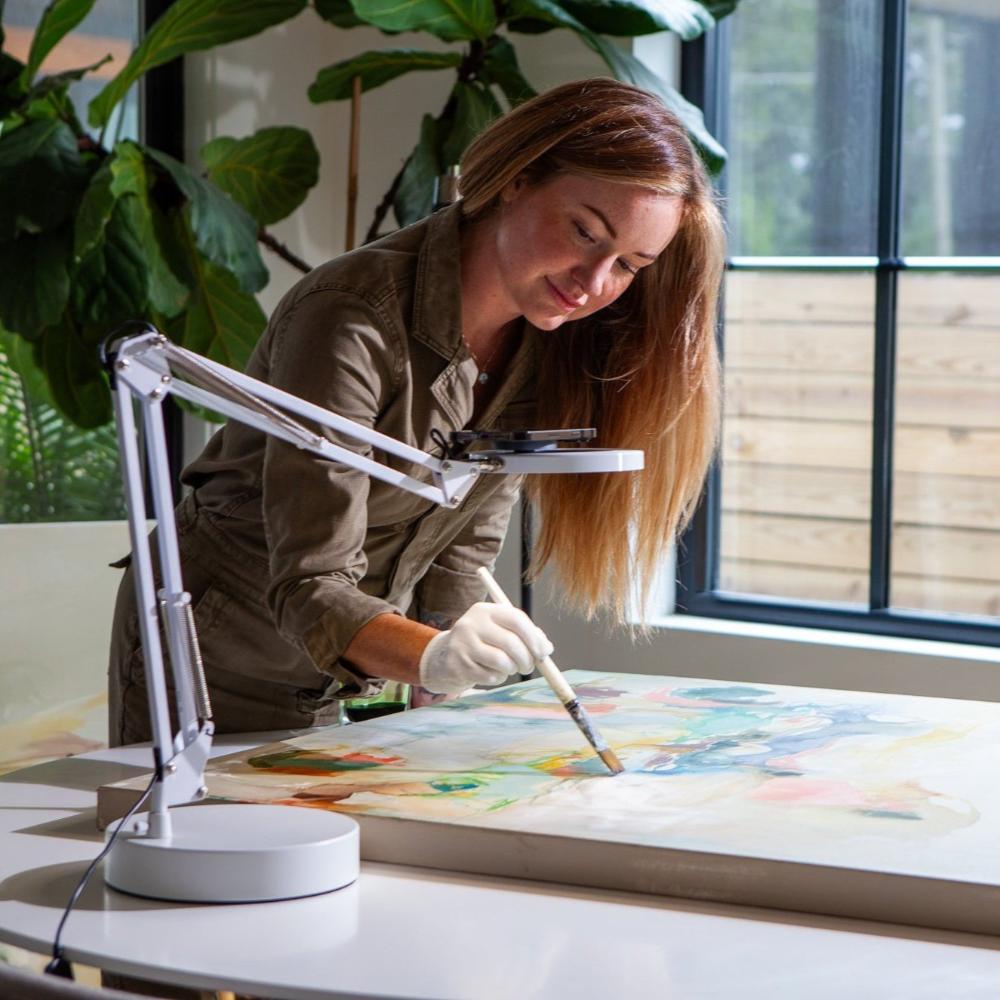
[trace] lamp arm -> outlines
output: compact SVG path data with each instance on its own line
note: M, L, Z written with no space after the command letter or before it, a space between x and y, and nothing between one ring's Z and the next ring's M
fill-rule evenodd
M136 396L161 399L168 393L212 409L321 456L344 464L436 503L451 507L459 506L481 473L492 470L494 463L488 460L465 461L446 457L441 460L427 452L176 345L147 325L142 333L116 342L113 359L108 358L115 380L124 382ZM429 484L335 443L293 419L290 412L431 472Z

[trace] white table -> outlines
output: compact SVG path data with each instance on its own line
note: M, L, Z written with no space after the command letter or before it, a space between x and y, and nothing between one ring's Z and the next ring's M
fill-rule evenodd
M105 889L98 873L74 910L63 937L67 958L113 971L203 989L229 989L278 998L361 997L622 1000L626 998L779 1000L995 998L1000 996L1000 939L579 888L366 863L357 883L336 893L292 902L203 907L152 902ZM47 953L63 906L82 871L101 846L94 820L96 786L148 770L148 751L129 748L54 762L0 777L0 941ZM254 740L219 739L219 753L272 740L273 733Z

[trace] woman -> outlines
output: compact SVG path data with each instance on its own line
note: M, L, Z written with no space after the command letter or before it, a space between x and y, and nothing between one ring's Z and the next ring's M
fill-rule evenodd
M719 391L713 324L723 256L722 228L706 176L679 121L652 96L611 79L570 83L528 101L490 126L468 149L462 161L461 201L408 228L314 269L283 298L249 363L249 374L428 451L453 429L596 426L603 446L643 449L647 464L643 473L541 477L529 487L542 516L538 563L554 563L570 602L592 613L603 604L622 620L629 595L647 588L658 561L696 501L716 438ZM219 732L293 728L333 721L337 699L376 694L386 679L411 683L442 695L500 682L552 650L547 638L520 612L487 604L475 569L493 563L520 485L513 477L484 476L458 510L441 508L340 465L322 460L233 421L219 431L181 478L193 490L177 511L180 545ZM118 594L110 672L112 744L149 739L148 713L130 569Z

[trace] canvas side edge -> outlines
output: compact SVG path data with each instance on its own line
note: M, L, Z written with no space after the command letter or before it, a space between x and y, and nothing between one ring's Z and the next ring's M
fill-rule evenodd
M991 935L1000 934L1000 886L929 877L607 841L506 830L475 830L473 838L462 825L373 816L353 815L361 826L362 859L370 861L639 893L649 895L748 906Z

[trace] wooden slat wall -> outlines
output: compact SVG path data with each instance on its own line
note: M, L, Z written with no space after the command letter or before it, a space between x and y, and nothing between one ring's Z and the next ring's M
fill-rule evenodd
M870 486L874 280L868 273L731 272L726 291L726 403L724 431L720 585L728 590L803 599L865 604L867 599ZM902 276L900 297L895 448L893 602L897 607L1000 616L1000 276L909 273Z

